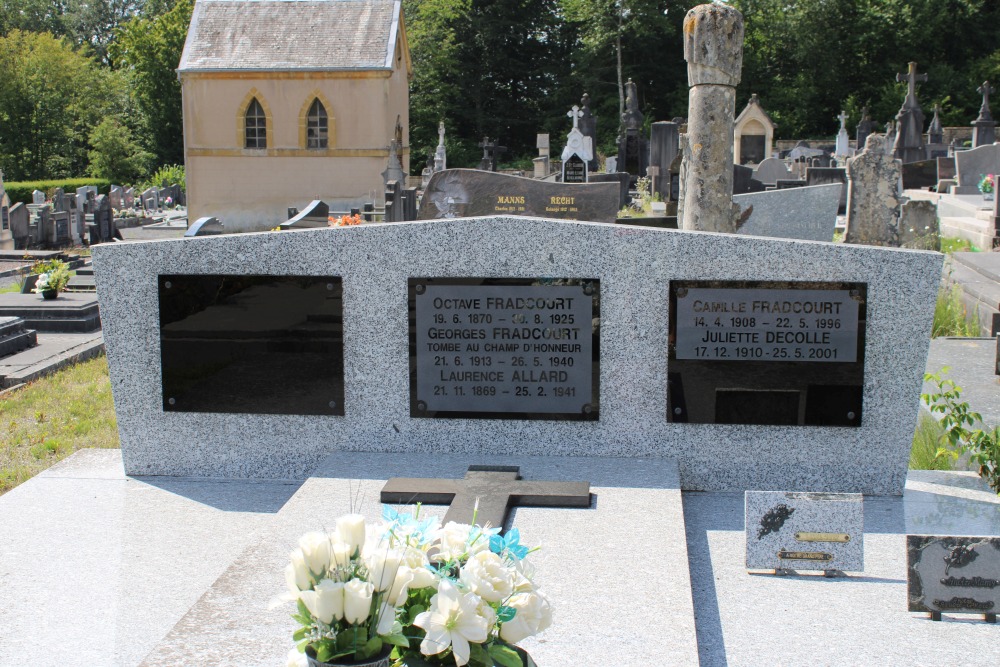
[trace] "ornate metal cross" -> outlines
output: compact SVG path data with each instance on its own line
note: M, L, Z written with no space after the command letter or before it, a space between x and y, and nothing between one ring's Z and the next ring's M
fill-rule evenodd
M518 506L583 508L590 506L590 483L585 482L524 481L520 478L518 466L471 466L463 479L417 478L390 478L380 493L380 502L388 504L404 504L421 503L450 506L443 520L472 524L474 511L476 524L504 528L510 508Z
M571 109L567 114L568 117L572 118L573 124L573 129L578 129L578 120L583 117L584 113L581 111L579 106L574 105Z
M897 74L897 82L908 82L908 100L911 98L915 99L916 82L926 82L928 79L927 73L917 75L917 63L912 61L908 63L908 74Z

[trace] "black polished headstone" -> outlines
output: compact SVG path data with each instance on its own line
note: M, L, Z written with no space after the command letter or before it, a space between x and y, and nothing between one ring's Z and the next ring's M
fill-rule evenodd
M471 466L463 479L405 478L392 478L387 481L380 494L380 502L387 504L415 504L450 505L441 523L451 522L505 528L510 510L515 507L589 508L591 503L589 482L523 481L516 466Z
M902 180L904 189L926 189L936 186L938 181L937 166L937 159L931 159L906 163L902 165Z
M941 613L982 614L988 622L995 623L1000 604L1000 537L907 535L908 593L908 611L913 612L929 612L935 620L941 620Z
M618 183L600 183L572 184L545 182L533 179L469 169L448 169L434 174L425 190L418 217L421 220L444 218L502 215L528 216L601 222L613 222L619 209L620 187Z
M162 402L164 411L270 414L344 415L342 292L341 277L326 276L221 275L159 275L160 344L163 391Z

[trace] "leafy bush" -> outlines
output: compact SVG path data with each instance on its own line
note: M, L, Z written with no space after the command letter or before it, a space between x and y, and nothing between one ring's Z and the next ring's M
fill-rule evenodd
M940 424L943 432L939 439L940 445L935 457L957 459L960 452L969 452L970 461L979 465L979 474L1000 495L1000 427L995 427L988 431L976 427L982 424L982 418L980 414L971 410L968 402L961 401L961 389L952 380L942 379L941 374L925 374L924 380L936 384L936 393L922 394L921 398L931 412L941 414ZM948 371L944 368L942 374Z
M26 204L32 203L32 194L35 189L46 193L46 197L50 198L57 188L62 188L67 193L75 193L78 188L86 186L96 186L100 194L106 194L110 191L111 181L101 178L78 178L74 179L27 181L3 183L12 205L18 202Z
M910 457L909 468L916 470L952 470L950 458L936 456L940 445L940 439L944 432L938 421L925 412L921 410L917 426L914 434Z
M950 336L957 337L975 337L979 335L979 321L978 314L975 310L970 314L961 299L961 288L954 284L950 289L944 288L939 289L935 309L932 330L932 337Z
M165 165L160 167L141 188L143 190L153 187L162 187L175 184L180 185L182 191L186 192L185 170L184 165Z
M105 178L117 183L134 183L148 173L149 164L155 158L152 154L145 151L133 139L129 130L112 117L104 119L92 132L89 139L93 149L88 154L90 164L88 170L95 177Z

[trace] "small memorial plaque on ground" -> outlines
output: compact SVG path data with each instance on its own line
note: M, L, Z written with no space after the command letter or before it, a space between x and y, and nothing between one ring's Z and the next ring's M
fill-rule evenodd
M425 191L418 217L421 221L430 219L498 215L511 215L614 223L619 209L619 183L556 183L478 170L454 169L434 173Z
M187 412L318 415L344 415L342 288L341 277L253 275L159 275L159 305L163 411Z
M414 278L409 280L410 309L411 407L412 417L441 417L582 420L598 420L599 280L593 279L449 278Z
M822 425L859 426L861 422L867 287L862 283L671 281L668 383L668 419L674 422L779 425Z
M907 535L908 589L908 609L912 612L929 612L935 620L940 620L940 613L983 614L988 622L996 622L996 615L1000 607L1000 537L984 537Z
M746 491L745 496L746 564L747 570L820 570L830 573L845 571L861 572L864 568L863 547L864 519L862 494L817 493L770 491Z

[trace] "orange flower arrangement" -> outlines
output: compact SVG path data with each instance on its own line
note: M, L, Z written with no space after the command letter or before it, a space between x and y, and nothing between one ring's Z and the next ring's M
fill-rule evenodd
M333 216L328 216L328 226L335 227L359 225L362 223L362 219L360 215L354 214L356 215L344 215L339 217Z

